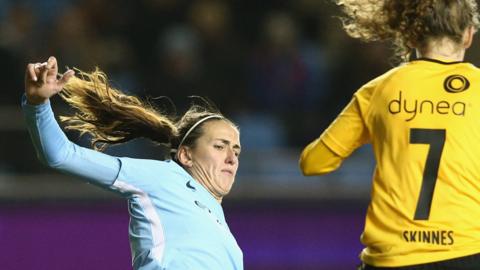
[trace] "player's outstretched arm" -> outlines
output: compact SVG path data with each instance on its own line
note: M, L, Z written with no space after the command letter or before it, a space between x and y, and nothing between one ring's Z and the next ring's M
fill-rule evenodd
M46 165L55 169L82 177L92 182L102 185L107 186L111 185L116 178L120 169L120 163L119 159L93 150L81 147L68 140L68 139L58 124L49 103L49 98L54 95L60 92L68 81L74 76L74 72L69 70L59 76L58 71L58 66L57 61L54 57L50 57L47 62L41 63L31 63L27 65L25 76L25 93L22 105L27 126L39 160Z

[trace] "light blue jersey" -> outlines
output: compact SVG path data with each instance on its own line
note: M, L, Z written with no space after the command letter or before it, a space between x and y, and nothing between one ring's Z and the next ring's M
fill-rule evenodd
M173 161L163 161L114 157L86 148L81 147L69 141L59 126L55 119L49 103L33 106L26 104L25 97L22 104L28 128L39 159L50 167L85 178L87 181L118 193L127 198L130 217L129 236L133 260L133 268L140 270L189 270L243 270L243 255L225 220L222 207L208 191L188 174L183 168Z

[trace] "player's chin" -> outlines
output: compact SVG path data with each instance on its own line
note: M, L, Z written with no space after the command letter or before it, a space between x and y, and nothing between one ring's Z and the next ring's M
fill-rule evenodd
M222 179L222 190L225 196L226 195L230 192L230 191L233 185L235 178L234 176L227 176Z

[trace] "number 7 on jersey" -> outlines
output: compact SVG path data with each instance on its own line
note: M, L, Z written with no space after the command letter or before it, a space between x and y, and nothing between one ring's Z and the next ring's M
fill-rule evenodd
M420 194L417 204L414 219L417 220L428 220L435 186L437 179L440 162L446 138L446 129L426 129L414 128L410 130L410 144L428 144L429 148L423 173L423 176Z

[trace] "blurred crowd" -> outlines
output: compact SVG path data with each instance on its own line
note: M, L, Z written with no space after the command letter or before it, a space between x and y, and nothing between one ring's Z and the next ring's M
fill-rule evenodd
M242 133L242 143L246 148L300 147L318 135L349 100L356 89L373 77L381 74L391 66L390 51L385 44L364 44L350 38L341 30L340 11L331 1L307 0L199 0L195 1L177 0L80 0L10 0L0 0L0 54L3 64L0 69L3 92L0 105L18 105L23 85L25 63L43 61L51 55L57 56L62 69L75 67L89 72L98 66L108 74L114 85L126 92L165 103L169 100L154 98L165 96L174 102L179 111L192 101L187 97L194 95L208 97L227 115L237 121Z

